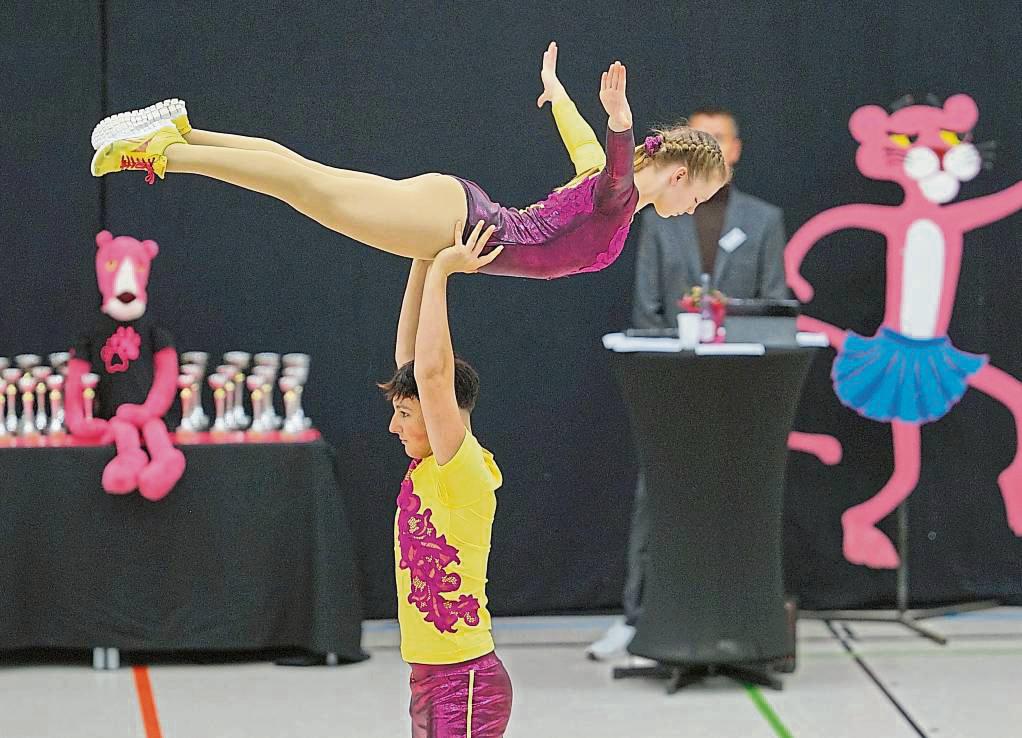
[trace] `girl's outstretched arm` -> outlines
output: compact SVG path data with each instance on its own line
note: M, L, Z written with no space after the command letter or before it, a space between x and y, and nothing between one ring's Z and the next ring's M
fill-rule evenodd
M550 102L556 125L563 142L573 163L577 175L601 169L606 165L606 157L595 133L578 111L556 74L557 48L556 42L552 42L544 53L541 74L544 89L537 101L537 106L542 107L546 102Z

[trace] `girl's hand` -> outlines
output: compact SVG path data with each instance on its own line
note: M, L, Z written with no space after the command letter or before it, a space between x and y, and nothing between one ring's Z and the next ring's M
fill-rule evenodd
M609 118L608 123L611 130L619 132L632 128L632 114L626 98L626 67L616 60L601 77L600 99Z
M483 232L483 221L479 221L467 240L462 244L463 227L461 222L456 223L454 232L453 245L439 252L433 262L433 268L448 276L454 273L473 273L492 262L502 251L503 246L498 246L486 255L482 255L482 251L495 229L492 225Z
M541 107L547 102L554 102L567 96L565 89L559 80L556 73L557 53L558 49L556 42L551 42L544 54L541 72L541 78L544 89L537 101L537 107Z

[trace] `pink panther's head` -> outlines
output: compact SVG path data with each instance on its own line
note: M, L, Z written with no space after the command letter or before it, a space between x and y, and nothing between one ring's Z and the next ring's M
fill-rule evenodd
M144 314L147 306L147 287L151 263L159 251L156 241L149 240L141 241L129 236L114 237L109 231L103 230L96 237L97 248L95 264L98 285L102 296L101 310L116 320L125 322L138 319Z
M961 183L975 178L982 167L982 155L971 142L971 132L978 118L978 108L972 98L964 94L957 94L947 99L943 106L913 105L889 114L880 106L870 105L856 109L849 121L849 128L853 136L860 144L856 157L857 167L862 174L873 179L898 182L905 189L917 188L928 201L940 204L949 202L957 196Z

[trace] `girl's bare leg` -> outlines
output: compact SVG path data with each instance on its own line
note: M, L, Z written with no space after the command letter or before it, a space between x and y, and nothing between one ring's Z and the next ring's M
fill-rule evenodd
M328 228L380 250L410 258L431 259L441 250L451 245L454 224L467 219L467 204L464 190L455 178L438 174L427 174L404 180L393 180L374 175L360 176L337 175L303 164L291 157L270 151L177 144L166 148L167 171L203 175L275 197Z
M306 166L334 176L340 176L365 179L386 179L374 174L331 167L321 163L305 158L296 152L277 142L269 139L195 129L183 136L189 144L197 145L258 151L266 151L284 156Z

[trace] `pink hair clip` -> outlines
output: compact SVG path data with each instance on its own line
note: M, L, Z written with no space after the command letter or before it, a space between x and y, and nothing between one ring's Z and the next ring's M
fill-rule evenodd
M650 157L653 157L663 144L664 140L663 136L658 134L658 135L646 137L644 141L644 147L646 155Z

